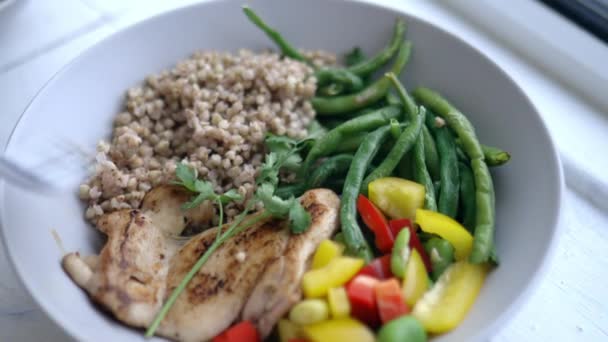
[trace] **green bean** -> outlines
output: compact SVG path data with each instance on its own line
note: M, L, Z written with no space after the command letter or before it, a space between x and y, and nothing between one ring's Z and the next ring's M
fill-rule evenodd
M352 254L357 255L369 262L373 256L373 254L362 232L357 220L356 202L360 191L363 178L367 167L377 152L382 143L389 135L390 129L389 125L385 125L368 134L358 149L354 157L346 177L345 184L342 193L340 208L341 230L343 232L347 248Z
M410 98L405 89L393 73L388 73L386 77L390 80L396 89L404 105L404 109L409 119L410 124L404 129L392 148L380 165L366 177L363 183L363 194L367 193L368 184L377 179L391 175L395 168L406 153L411 149L420 133L424 118L424 113L419 113L412 99Z
M484 159L486 163L489 167L500 166L507 163L511 157L509 153L497 147L490 146L482 144L480 144L482 151L484 155ZM459 155L459 158L464 161L469 159L464 154L464 152L460 152L463 156ZM459 138L455 142L460 146L461 144Z
M406 153L401 159L398 164L395 172L396 176L405 179L412 179L414 178L413 171L413 164L414 166L413 157L413 151L409 151L411 152Z
M438 198L440 193L441 187L441 182L438 180L433 182L435 193L435 198Z
M398 107L388 106L356 118L347 121L333 129L316 141L306 157L299 173L299 178L302 178L310 169L315 161L321 157L329 155L333 153L344 137L348 137L363 132L388 124L390 120L399 116L401 111Z
M396 140L393 136L391 131L391 134L387 140L383 143L373 161L372 160L372 164L377 166L381 164L386 158L386 156L391 150L395 144ZM365 174L368 175L376 169L374 168L375 169L371 169L369 173Z
M456 149L458 159L463 162L469 163L470 162L468 157L462 150L458 145Z
M369 75L380 69L399 49L399 47L404 38L406 28L405 21L399 18L395 23L393 35L389 45L375 56L368 60L349 67L348 70L362 77Z
M439 179L439 158L437 150L435 141L433 137L426 126L427 125L422 125L422 134L424 142L425 154L425 160L428 171L432 179L435 180Z
M353 156L349 154L339 154L328 158L312 172L311 176L306 180L307 189L315 188L323 185L328 178L334 175L338 175L342 172L344 172L348 170L353 160Z
M304 62L312 66L312 62L302 55L299 51L283 38L281 34L269 26L249 7L249 6L245 5L242 7L245 14L251 22L259 28L278 46L281 51L283 55L296 60Z
M330 97L336 96L342 94L345 90L345 86L342 84L335 83L331 83L331 84L318 88L317 92L316 93L317 96Z
M404 105L401 102L401 101L398 96L389 91L390 92L387 92L385 99L388 104L391 105L400 106Z
M441 185L440 194L438 198L438 211L450 217L455 218L457 214L459 191L458 159L456 153L456 146L450 130L447 126L437 127L434 113L428 113L426 120L426 125L435 136L440 164L440 177Z
M357 117L367 114L368 114L378 109L386 107L386 105L383 105L379 106L369 106L360 110L354 112L347 115L340 116L340 118L344 117L351 118L351 119ZM394 106L400 108L402 108L399 106Z
M399 122L395 119L391 119L389 123L391 128L391 136L392 134L393 138L398 139L401 134L401 130L402 132Z
M485 162L488 166L499 166L504 164L508 162L511 157L509 153L499 148L485 145L482 144L481 147L484 154L484 158Z
M321 87L332 84L341 85L344 91L349 92L355 92L359 91L364 88L364 84L361 78L345 69L333 68L322 68L315 71L315 76L317 80L317 87Z
M475 212L476 208L475 197L475 187L473 175L471 169L464 162L459 162L458 164L460 180L460 203L461 221L464 227L471 232L473 232L473 228L475 224Z
M367 83L369 77L360 77L346 69L339 69L345 72L349 73L349 78L355 79L354 77L361 81L361 86L358 90L356 87L346 87L344 83L336 80L329 84L322 83L317 80L317 91L316 95L319 96L330 97L339 95L348 92L352 93L361 89L363 85ZM344 56L346 66L349 67L364 61L365 57L362 51L359 47L356 47Z
M341 140L339 144L334 151L335 153L350 152L356 151L358 147L361 143L365 137L366 133L367 132L361 132L360 134L348 136Z
M476 204L476 218L473 247L470 259L471 263L482 263L488 261L494 244L495 214L495 197L492 179L480 144L476 136L474 128L466 116L454 107L437 93L427 88L420 88L415 91L414 95L418 101L441 116L460 138L462 147L469 159L475 182Z
M424 245L425 249L430 258L432 266L432 277L434 280L438 279L443 272L454 262L454 249L450 242L441 238L437 237L431 237Z
M329 98L319 97L314 97L311 102L316 111L318 116L327 115L345 114L365 107L383 98L391 86L391 81L382 77L362 90L354 94L338 96ZM396 59L390 71L397 75L402 71L409 58L411 50L411 42L406 42L402 44Z
M435 192L432 179L428 172L425 160L425 141L422 134L419 134L413 151L414 159L414 178L416 182L425 186L425 209L437 211L437 206L435 198ZM421 107L421 112L425 111L424 107Z
M329 119L322 119L318 121L325 127L330 130L335 128L339 126L345 122L345 120L336 118L333 118Z
M319 165L305 181L295 184L290 184L286 186L282 186L277 189L275 194L281 198L298 197L303 194L306 190L317 188L323 185L331 176L338 175L348 170L352 162L353 156L349 154L340 154L328 158Z
M364 61L365 60L365 56L362 50L358 47L354 47L351 51L344 56L345 65L349 67L360 63Z
M344 177L336 178L331 177L333 178L328 179L323 186L325 188L330 189L339 194L341 193L344 185L345 181Z

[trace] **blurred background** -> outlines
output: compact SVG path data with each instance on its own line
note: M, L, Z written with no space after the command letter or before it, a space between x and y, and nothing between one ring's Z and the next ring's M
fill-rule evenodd
M542 115L558 146L564 167L568 189L562 223L565 227L549 271L534 295L505 327L495 333L494 341L534 341L554 339L566 341L608 341L608 294L605 290L606 278L603 274L608 266L608 135L608 0L401 0L365 0L401 9L426 19L461 37L494 60L522 87ZM126 26L167 10L198 1L190 0L0 0L0 149L4 147L19 116L41 87L60 69L88 47ZM68 338L40 311L20 286L0 246L0 341L64 341Z

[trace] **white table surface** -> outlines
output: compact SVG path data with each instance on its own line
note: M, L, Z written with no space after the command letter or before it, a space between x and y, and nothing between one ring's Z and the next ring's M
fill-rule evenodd
M531 297L493 337L491 341L608 341L608 275L608 199L606 189L608 159L605 152L608 148L608 117L604 111L587 103L559 82L496 41L451 9L434 2L415 0L393 3L389 0L379 0L387 5L403 8L457 33L490 56L514 78L529 95L542 114L557 143L565 163L565 171L568 187L566 191L558 246L546 272ZM4 146L12 128L27 104L48 79L64 65L90 45L124 26L178 4L193 1L95 0L61 0L49 1L17 0L15 4L0 13L0 148ZM50 321L20 286L0 246L0 341L65 341L69 339L60 328Z

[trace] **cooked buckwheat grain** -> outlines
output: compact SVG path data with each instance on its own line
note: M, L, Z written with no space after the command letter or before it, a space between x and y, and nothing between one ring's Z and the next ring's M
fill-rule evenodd
M104 213L123 208L138 208L146 192L153 187L174 179L176 163L182 161L197 169L200 177L211 182L219 193L234 188L247 199L254 193L255 175L264 158L264 137L267 132L298 138L305 137L308 124L314 119L315 113L309 101L316 91L315 78L311 77L312 69L304 64L269 52L257 53L242 49L236 54L212 51L195 53L192 57L178 63L173 69L149 76L143 85L132 88L127 91L124 111L116 115L111 141L99 141L93 177L79 187L79 196L89 203L84 216L93 222ZM306 54L318 64L333 64L336 56L322 51L313 51ZM228 204L226 211L228 220L238 214L243 206L242 202Z

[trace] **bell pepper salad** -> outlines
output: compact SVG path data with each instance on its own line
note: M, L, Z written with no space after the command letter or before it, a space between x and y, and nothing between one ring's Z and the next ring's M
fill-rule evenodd
M321 242L313 255L310 268L303 276L302 287L305 298L294 306L286 317L279 322L277 330L281 342L312 341L327 342L340 340L367 341L426 341L429 334L439 334L452 330L460 324L473 304L491 266L487 263L473 264L468 261L473 249L473 235L457 220L437 211L425 209L425 192L417 183L394 177L378 178L369 184L368 197L360 193L356 202L357 212L369 234L376 254L369 262L357 257L344 246L345 241L343 236Z

